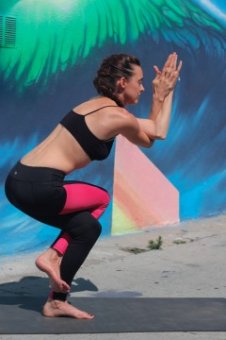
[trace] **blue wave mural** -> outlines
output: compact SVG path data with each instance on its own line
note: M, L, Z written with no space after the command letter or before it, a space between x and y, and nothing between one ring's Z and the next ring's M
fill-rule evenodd
M17 19L17 37L16 48L0 47L0 91L1 113L0 136L1 141L0 210L2 234L0 254L13 254L20 252L35 250L49 245L58 234L58 229L44 226L24 215L9 204L4 195L4 180L11 166L24 154L40 141L58 122L63 115L79 102L96 95L91 82L102 59L108 55L122 52L134 54L140 58L144 71L145 77L144 81L146 90L138 105L129 109L140 117L145 117L150 107L152 70L152 65L156 64L162 66L167 54L176 50L184 64L180 80L176 89L172 120L169 135L165 142L156 142L152 149L141 149L176 186L180 193L180 219L196 218L218 214L226 210L226 160L225 137L226 133L225 102L226 57L225 59L226 32L225 3L220 1L195 0L186 2L182 0L115 0L101 1L74 0L48 1L43 2L3 0L0 5L0 15L3 19L9 15ZM114 149L109 159L103 162L94 162L86 169L73 173L70 177L88 181L103 186L112 194L114 155ZM109 235L111 230L111 205L101 220L103 227L103 236Z

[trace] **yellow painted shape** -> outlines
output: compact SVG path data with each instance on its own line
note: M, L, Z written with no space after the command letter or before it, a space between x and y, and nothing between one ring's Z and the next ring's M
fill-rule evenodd
M120 207L117 203L115 199L113 199L112 216L112 227L111 234L113 235L117 235L132 232L137 230L135 223L130 219L127 216Z

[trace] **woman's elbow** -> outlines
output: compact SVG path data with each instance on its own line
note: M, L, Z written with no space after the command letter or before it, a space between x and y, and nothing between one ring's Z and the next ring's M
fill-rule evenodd
M159 131L157 133L156 131L155 138L155 139L160 140L165 140L167 136L167 132Z
M156 126L155 130L155 134L154 138L160 140L165 140L167 136L168 131L168 127Z
M165 140L167 136L168 135L162 134L160 135L158 135L156 139L161 140Z
M153 147L151 146L154 144L155 140L153 139L148 138L150 139L147 141L146 140L144 144L143 142L141 146L147 148Z

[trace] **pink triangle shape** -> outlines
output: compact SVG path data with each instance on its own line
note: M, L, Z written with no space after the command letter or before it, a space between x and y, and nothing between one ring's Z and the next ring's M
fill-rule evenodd
M113 207L115 202L125 216L135 224L137 228L146 227L152 225L160 225L176 223L179 221L179 192L157 167L151 162L137 146L131 143L125 138L121 136L118 136L116 142L115 161L114 168ZM113 215L113 224L121 222L114 219L114 212Z

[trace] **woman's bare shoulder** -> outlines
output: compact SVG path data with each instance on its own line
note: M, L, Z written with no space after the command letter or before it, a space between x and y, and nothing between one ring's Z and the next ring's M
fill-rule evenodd
M138 131L139 127L138 121L137 120L134 116L134 115L124 108L120 107L116 107L118 108L113 108L113 109L106 118L108 120L106 121L108 126L111 126L111 131L112 129L114 135L121 134L125 131L130 131L134 133Z
M85 114L96 110L100 111L108 108L109 105L109 109L110 108L114 106L117 108L118 107L116 103L112 100L108 98L95 97L76 105L78 106L73 107L73 111L77 112L78 113Z
M115 111L115 115L116 119L120 120L123 124L137 124L137 120L135 116L126 109L121 107L118 107Z

